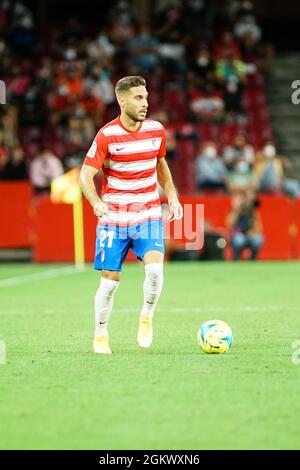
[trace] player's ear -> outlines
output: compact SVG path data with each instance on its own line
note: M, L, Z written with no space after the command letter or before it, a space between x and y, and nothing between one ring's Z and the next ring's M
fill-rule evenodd
M124 108L126 103L125 95L122 93L117 93L116 96L118 103L120 107L120 108Z

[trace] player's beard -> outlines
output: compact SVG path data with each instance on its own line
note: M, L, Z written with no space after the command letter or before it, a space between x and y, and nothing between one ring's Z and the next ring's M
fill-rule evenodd
M131 119L135 122L140 122L145 120L147 111L141 118L139 115L139 113L129 110L127 110L126 113L130 119Z

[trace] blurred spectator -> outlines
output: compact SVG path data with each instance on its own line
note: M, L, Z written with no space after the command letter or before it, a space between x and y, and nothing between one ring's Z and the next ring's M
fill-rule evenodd
M208 42L212 39L213 35L213 31L212 24L214 20L216 12L215 6L212 2L200 0L186 0L184 3L184 15L183 19L185 26L187 34L191 36L200 41Z
M110 67L116 51L114 44L110 41L109 37L103 32L100 32L94 41L90 42L87 47L87 51L88 55L91 60L96 62L96 65L101 65L106 67Z
M22 102L23 98L28 90L30 79L29 75L23 73L21 66L17 65L14 65L11 70L10 78L7 82L8 86L7 88L7 92L9 96L9 102L13 105L19 106Z
M214 87L211 83L208 83L204 86L203 91L197 90L193 90L191 93L191 98L190 105L192 113L193 119L197 122L221 122L224 116L224 102L222 92L216 91Z
M4 174L1 178L8 180L25 180L28 178L27 167L24 152L21 146L17 146L12 149L10 160L9 158L7 162L4 169Z
M120 0L110 11L109 16L109 28L110 36L114 44L120 47L124 47L133 37L135 32L135 11L133 7L130 2L124 0Z
M229 169L233 168L237 160L241 159L245 160L248 164L252 166L254 162L255 158L253 146L247 143L246 138L244 134L238 133L234 138L232 145L226 145L223 150L223 158L226 164Z
M217 61L216 66L216 75L217 77L223 85L225 90L224 98L226 111L241 112L242 110L242 94L244 87L244 83L246 75L247 69L246 65L240 60L234 57L233 53L229 53L224 59Z
M115 102L115 98L114 89L110 76L110 74L108 70L102 68L101 66L96 65L92 67L90 74L87 77L84 82L84 87L91 89L92 94L97 98L107 105L110 105Z
M29 87L28 90L24 96L22 102L20 106L20 126L26 126L43 125L45 121L45 116L44 101L37 85L32 83Z
M257 187L259 191L264 192L282 191L292 197L300 197L300 184L297 180L290 178L286 178L284 174L284 165L282 160L276 153L276 148L272 142L267 142L264 146L261 152L258 153L256 162L254 168L255 175L257 183Z
M203 86L206 82L215 82L215 64L211 57L209 49L206 47L201 47L196 54L195 60L192 62L191 67L189 74L190 82L193 87L199 87Z
M43 57L42 57L40 66L37 71L36 78L36 83L42 94L43 93L48 93L51 88L51 84L53 83L54 75L54 69L53 64L50 57L46 56L45 56Z
M158 46L158 51L160 56L162 60L162 64L165 69L167 73L182 73L186 71L185 53L186 51L184 44L178 42L176 36L171 35L168 40L159 45Z
M157 17L155 22L156 26L156 34L161 42L168 42L171 37L173 40L177 40L178 43L184 43L184 38L186 31L183 19L184 14L182 5L178 2L174 2L169 8L164 9L158 17Z
M262 33L261 28L257 25L255 16L248 12L242 12L239 17L234 27L234 33L235 37L243 42L245 39L250 40L252 44L257 43L261 38Z
M52 180L59 176L63 174L63 167L61 161L49 150L45 149L31 162L29 170L31 184L37 193L48 193L50 190Z
M95 125L92 119L84 112L80 106L79 106L74 115L69 119L65 141L67 144L70 153L72 153L80 151L85 150L88 145L92 141L95 134Z
M19 54L26 54L31 53L36 41L34 23L32 14L29 8L25 5L23 0L16 0L12 6L11 12L10 35L10 43L14 51Z
M230 55L237 59L241 57L240 49L238 43L234 39L233 35L231 31L224 31L219 42L218 41L214 43L212 53L214 60L220 60L224 59Z
M10 106L5 108L5 113L2 117L1 123L2 125L3 143L6 148L10 149L17 145L19 140L17 132L18 128L17 116L16 107Z
M230 231L230 242L233 252L233 260L239 260L243 250L247 248L250 250L250 259L255 260L264 242L263 230L261 220L257 208L259 204L252 192L247 192L235 197L232 202L232 208L227 217L227 224Z
M71 109L70 105L70 101L67 93L67 89L65 85L61 85L56 89L53 85L53 88L49 94L47 98L48 116L49 123L54 126L61 124L64 120L70 113Z
M145 73L153 71L159 64L160 62L158 51L159 42L152 34L148 24L141 25L139 33L135 37L129 41L128 45L129 61L130 66L134 67L134 73Z
M66 73L57 78L56 84L59 86L65 86L67 96L72 97L75 99L81 96L83 92L83 71L81 67L77 65L69 65L66 70Z
M228 178L228 187L229 191L233 194L240 194L250 190L256 190L256 184L254 174L248 162L244 158L239 158L234 165L234 167L229 171Z
M216 145L212 142L206 142L203 146L202 153L197 157L196 162L196 175L197 187L199 191L206 190L221 190L225 191L227 184L227 170L225 165L222 159L218 156L217 151Z
M98 127L101 127L102 121L102 117L104 109L104 104L102 100L98 97L93 94L93 90L91 86L86 86L80 100L80 106L86 115L92 119L96 122Z

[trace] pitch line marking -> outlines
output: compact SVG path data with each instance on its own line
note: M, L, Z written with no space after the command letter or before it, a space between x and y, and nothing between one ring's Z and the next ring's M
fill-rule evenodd
M48 270L36 273L28 274L9 278L0 280L0 288L13 286L24 283L35 281L46 280L70 275L85 271L85 266L70 266L66 267Z

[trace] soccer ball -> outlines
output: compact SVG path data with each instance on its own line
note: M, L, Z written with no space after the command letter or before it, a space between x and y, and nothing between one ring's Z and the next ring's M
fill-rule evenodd
M223 321L219 320L211 320L202 324L198 331L197 338L198 343L203 351L206 353L224 353L232 346L233 342L233 338L232 331L228 324Z

